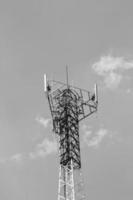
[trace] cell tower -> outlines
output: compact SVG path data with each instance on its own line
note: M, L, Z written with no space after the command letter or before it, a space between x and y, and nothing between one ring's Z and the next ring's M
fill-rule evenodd
M58 140L59 148L59 158L60 162L59 175L58 198L58 200L80 200L85 198L83 187L83 183L81 169L80 143L79 134L79 122L89 116L93 113L97 111L98 101L97 85L95 85L94 92L92 94L88 91L68 84L68 69L67 71L67 80L65 84L61 82L53 80L47 80L46 75L44 75L44 90L46 94L48 100L53 122L53 130L57 136Z

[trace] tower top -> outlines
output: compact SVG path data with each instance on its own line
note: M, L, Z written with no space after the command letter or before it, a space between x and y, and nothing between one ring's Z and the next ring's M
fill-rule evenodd
M76 112L77 117L77 121L79 122L85 118L86 118L92 114L97 111L98 103L98 91L97 86L95 83L94 90L93 92L92 92L79 88L69 84L68 71L68 66L66 66L66 83L60 82L61 81L49 80L47 78L45 74L44 77L44 90L46 94L48 101L52 117L53 121L53 129L59 136L60 134L60 130L59 128L60 124L60 120L63 109L68 109L68 104L71 108L70 111L74 105L77 110ZM60 106L65 106L63 107Z

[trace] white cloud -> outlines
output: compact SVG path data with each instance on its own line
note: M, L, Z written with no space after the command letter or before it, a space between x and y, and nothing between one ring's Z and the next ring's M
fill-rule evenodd
M47 138L46 138L39 144L37 144L35 151L29 153L29 157L32 159L34 159L40 157L44 157L46 156L54 153L57 152L57 142L54 140L50 140Z
M133 92L131 88L129 88L126 90L127 94L131 94L132 96Z
M96 132L94 134L91 128L86 126L84 129L83 142L84 144L88 144L86 145L90 147L95 147L95 148L99 146L99 145L103 140L106 136L110 136L110 134L111 136L110 131L106 130L108 129L102 128L100 129Z
M34 151L28 153L28 152L24 154L25 153L18 153L14 154L9 157L5 158L0 158L0 163L3 164L9 163L12 162L17 164L22 163L23 163L23 161L31 159L31 160L33 159L40 158L38 157L42 158L46 157L48 155L53 154L57 152L57 143L55 139L51 140L50 140L47 138L46 137L43 141L35 146L35 150L32 150Z
M44 126L44 128L47 128L48 127L51 120L52 119L40 117L36 117L36 121L40 124Z
M96 132L95 136L91 138L88 142L88 146L98 147L98 146L102 141L105 137L107 134L108 136L108 131L105 129L101 129L97 132Z
M19 163L22 161L23 157L23 155L19 153L12 155L9 160L12 161Z
M22 163L23 159L24 159L24 155L20 153L17 153L10 156L11 157L0 158L0 162L1 164L5 164L11 162L18 163Z
M114 89L118 87L123 78L123 74L122 73L126 70L133 69L133 59L132 61L128 61L123 57L116 57L109 55L107 56L102 56L99 61L93 64L92 67L93 69L96 73L104 78L104 82L106 87L112 89Z
M83 143L87 143L89 137L90 139L92 132L91 127L88 126L84 124L82 126L83 133L84 131L83 139Z
M104 80L104 82L107 88L113 89L117 88L120 83L122 79L122 75L112 72L106 76Z

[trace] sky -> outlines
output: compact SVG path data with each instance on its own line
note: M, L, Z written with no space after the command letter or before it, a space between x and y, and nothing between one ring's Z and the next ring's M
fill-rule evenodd
M65 70L67 64L69 67L69 82L79 87L92 91L95 82L97 82L99 90L99 101L98 112L89 117L80 124L81 155L86 199L99 200L133 200L133 129L132 125L133 113L132 103L133 99L133 28L132 24L133 18L133 14L132 10L133 4L131 0L95 0L91 1L87 0L37 0L39 1L31 0L0 0L0 100L0 199L5 200L48 200L57 199L58 179L59 163L57 143L52 128L51 118L47 100L43 90L43 74L47 73L49 79L54 79L62 81L66 81Z

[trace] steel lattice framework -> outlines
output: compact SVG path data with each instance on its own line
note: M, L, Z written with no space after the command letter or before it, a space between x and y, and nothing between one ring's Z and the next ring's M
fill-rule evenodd
M97 111L98 100L97 95L97 87L96 85L94 94L76 87L56 81L47 81L45 75L45 91L47 96L52 117L53 123L53 128L54 132L58 135L59 141L59 150L60 162L59 183L58 200L74 200L79 198L75 195L76 184L74 178L74 172L81 172L80 144L79 133L79 122L87 117L93 113ZM82 196L80 199L84 198Z

